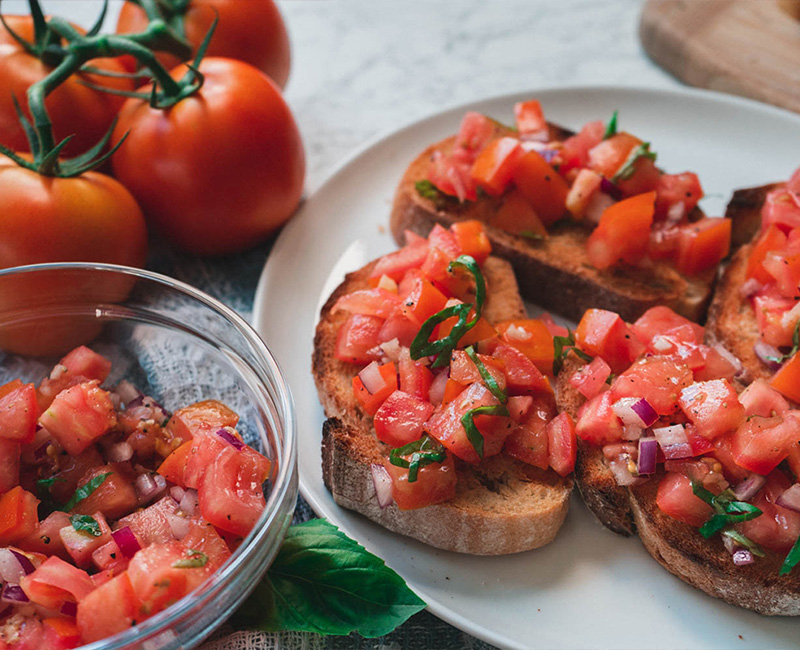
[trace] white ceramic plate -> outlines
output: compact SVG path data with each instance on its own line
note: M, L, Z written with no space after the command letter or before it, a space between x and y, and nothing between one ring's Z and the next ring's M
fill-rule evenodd
M787 178L800 162L800 117L762 104L706 92L597 87L552 89L490 99L437 114L386 136L352 156L311 196L281 234L270 255L257 289L254 324L278 359L291 386L298 410L300 490L311 506L392 566L427 603L434 614L478 637L503 648L797 648L800 620L768 618L728 605L684 584L659 566L636 539L622 539L598 525L575 494L569 516L556 541L543 549L505 557L473 557L439 551L388 531L336 505L322 483L319 451L323 418L310 371L313 332L320 306L345 273L396 247L387 229L393 192L407 164L428 144L455 132L466 109L476 110L511 123L513 102L534 97L540 99L549 120L577 129L588 120L606 119L618 108L621 128L652 142L660 166L670 172L697 171L708 196L702 204L708 215L720 215L732 190Z

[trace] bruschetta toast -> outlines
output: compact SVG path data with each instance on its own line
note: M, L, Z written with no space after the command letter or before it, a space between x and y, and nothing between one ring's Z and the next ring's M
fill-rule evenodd
M497 339L492 324L526 317L511 266L506 261L472 251L481 264L480 277L463 286L464 275L453 275L452 264L468 246L455 246L451 232L440 228L430 236L439 244L415 237L406 247L348 275L322 309L315 337L312 370L327 420L323 426L322 463L325 484L338 504L359 512L387 528L442 549L480 555L508 554L540 547L554 539L566 515L572 486L570 475L574 461L574 431L559 473L549 468L546 443L537 467L506 452L508 438L524 436L526 417L536 422L540 441L547 421L555 415L555 403L549 382L529 359L507 346L494 350L494 359L482 354L485 337ZM441 349L416 355L414 341L421 341L418 331L442 308L458 311L463 304L477 322L471 342L462 335L456 346L443 352L451 361L444 360ZM444 250L449 250L437 281L431 268ZM433 348L443 335L441 323L435 330ZM364 333L373 327L375 339L365 342ZM418 468L412 468L415 458L424 460Z

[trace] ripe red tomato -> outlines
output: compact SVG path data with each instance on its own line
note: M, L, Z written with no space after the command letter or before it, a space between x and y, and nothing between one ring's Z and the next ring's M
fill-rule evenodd
M113 137L115 142L129 132L128 139L112 157L113 173L138 200L147 218L173 242L196 254L220 254L234 252L256 244L272 233L292 215L300 200L305 169L305 159L300 135L291 113L277 88L267 76L248 64L231 59L207 58L199 66L206 80L200 91L165 110L151 108L148 101L132 98L123 106ZM180 79L186 69L181 65L170 73Z
M63 154L68 157L83 153L96 144L109 128L125 98L91 89L84 82L120 90L134 90L133 82L128 79L107 77L82 73L69 78L49 95L45 103L53 124L56 143L73 133L75 138L65 147ZM34 56L28 53L15 41L4 27L0 25L0 129L0 142L15 151L30 151L29 146L13 103L15 96L28 117L26 93L29 86L45 77L53 69ZM33 23L30 16L4 16L5 20L14 32L30 41L33 37ZM93 60L91 66L120 74L127 71L117 59L103 58Z
M195 50L203 40L217 14L219 20L207 52L208 56L228 57L247 62L265 72L281 89L285 86L290 70L290 46L288 36L279 11L272 0L191 0L184 16L184 26L187 39ZM130 33L144 30L147 24L145 13L140 7L131 2L126 2L121 9L116 29L117 33ZM169 69L180 63L171 55L159 54L157 59Z

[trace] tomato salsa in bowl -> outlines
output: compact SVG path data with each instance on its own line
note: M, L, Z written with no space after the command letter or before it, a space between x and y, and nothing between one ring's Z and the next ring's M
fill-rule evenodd
M237 314L206 294L175 280L145 271L112 265L69 263L36 265L0 271L0 407L20 415L0 433L0 486L0 627L0 650L41 650L80 647L103 650L149 647L167 650L196 646L247 597L275 556L291 519L297 493L295 416L290 392L274 359L257 334ZM4 511L17 513L16 523L4 520ZM34 533L24 540L14 523Z

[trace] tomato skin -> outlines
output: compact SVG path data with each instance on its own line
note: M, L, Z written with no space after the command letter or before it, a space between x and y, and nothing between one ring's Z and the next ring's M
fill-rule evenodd
M124 572L99 587L78 603L77 624L84 642L89 643L103 639L128 629L139 620L143 618L140 612L141 603L138 599L132 587L128 573Z
M431 403L397 389L385 400L374 416L374 427L377 438L393 447L399 447L419 439L423 433L423 426L433 413L435 407Z
M790 415L789 417L755 417L744 423L733 435L731 445L735 461L739 466L762 475L767 475L788 455L791 448L800 438L800 422L797 418Z
M216 255L238 251L256 244L268 237L292 215L300 200L305 172L305 159L300 135L291 112L274 83L264 74L250 65L232 59L205 58L199 68L205 79L203 87L196 93L166 110L152 109L147 101L131 98L122 106L114 133L115 140L130 132L127 140L112 158L113 173L139 201L148 220L174 243L190 252L203 255ZM186 69L183 65L171 71L173 77L180 78Z
M546 425L545 430L548 436L549 464L560 476L565 477L573 471L576 462L577 446L575 424L567 412L560 414Z
M69 135L75 135L64 149L65 156L70 157L83 153L99 142L110 126L116 113L124 101L121 97L89 88L81 82L87 82L113 89L129 91L135 89L132 80L85 74L71 76L47 97L45 104L53 124L55 141L59 142ZM15 109L12 97L16 97L26 116L30 119L30 114L25 100L28 87L48 75L53 69L34 56L24 51L0 24L0 86L4 90L0 95L0 143L16 151L31 151ZM33 23L30 16L5 15L4 19L15 32L30 42L33 37ZM110 57L92 60L92 66L114 73L124 73L126 68L117 60Z
M388 459L384 461L384 465L392 480L392 494L397 507L402 510L408 510L420 508L449 500L455 495L456 480L457 480L454 461L450 453L442 463L433 463L424 467L419 470L416 482L408 483L408 470L391 464Z
M244 3L239 0L191 0L184 18L184 25L187 39L194 49L200 46L217 13L220 18L207 51L208 56L228 57L246 62L262 70L281 88L285 86L289 75L291 59L290 46L287 32L279 10L272 0L252 0ZM147 19L142 9L131 2L125 2L120 12L116 29L117 33L132 33L144 30L147 25ZM171 55L160 53L156 57L169 69L180 62Z
M579 348L593 357L600 356L608 363L614 373L618 373L626 369L644 350L644 346L639 340L629 326L616 313L600 309L589 309L585 313L578 325L575 334L576 343Z
M658 486L656 502L658 506L664 513L677 520L695 527L702 526L713 513L712 507L693 494L690 479L682 474L668 471Z
M658 356L644 357L635 363L615 380L611 389L611 399L612 403L622 398L629 397L644 398L659 415L667 415L677 410L681 390L691 385L693 380L692 373L685 365L678 365L668 358Z
M738 428L745 418L745 409L739 401L737 393L727 380L720 379L709 381L697 382L681 391L679 402L680 408L694 425L697 434L707 439L712 439L727 432Z

